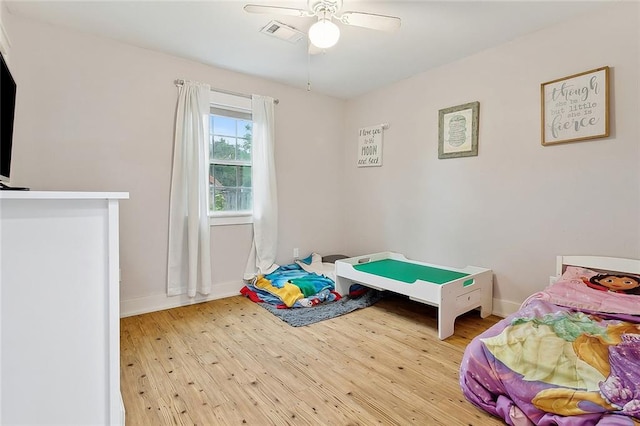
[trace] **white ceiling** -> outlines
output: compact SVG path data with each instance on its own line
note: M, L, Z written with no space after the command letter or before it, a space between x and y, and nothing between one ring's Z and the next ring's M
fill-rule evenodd
M348 99L430 69L599 8L614 1L408 1L344 0L342 11L356 11L397 16L402 19L401 28L393 34L341 25L341 38L337 45L321 54L308 57L306 38L294 44L260 33L260 29L274 19L306 32L315 18L249 14L242 8L247 3L307 8L307 1L251 0L243 1L5 1L9 13L76 29L223 68L258 76L305 89L309 78L313 91Z

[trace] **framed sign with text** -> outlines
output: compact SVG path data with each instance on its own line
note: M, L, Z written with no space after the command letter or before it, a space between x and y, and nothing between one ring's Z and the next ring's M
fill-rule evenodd
M609 136L609 67L607 66L562 78L541 84L541 112L542 116L541 137L542 146L607 137Z

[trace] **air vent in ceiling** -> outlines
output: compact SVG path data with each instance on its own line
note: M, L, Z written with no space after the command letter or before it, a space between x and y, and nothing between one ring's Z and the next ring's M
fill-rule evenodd
M268 23L265 27L260 30L260 32L289 42L294 44L304 37L304 34L295 28L274 20Z

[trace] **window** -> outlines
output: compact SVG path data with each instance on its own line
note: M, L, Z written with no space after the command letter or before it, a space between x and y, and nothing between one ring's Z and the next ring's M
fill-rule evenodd
M252 136L251 100L240 97L212 92L212 102L210 112L210 128L209 143L210 155L209 178L210 202L209 210L214 224L250 223L252 210L252 184L251 180L252 156L251 148ZM220 95L228 100L221 102Z

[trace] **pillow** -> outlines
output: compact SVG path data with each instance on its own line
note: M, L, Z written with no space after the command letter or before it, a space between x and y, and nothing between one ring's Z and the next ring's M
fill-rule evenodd
M640 295L640 276L625 273L599 270L593 270L581 267L573 266L568 266L562 275L560 280L569 281L580 281L589 287L597 290L618 293Z
M553 284L549 285L546 289L526 300L538 299L545 300L553 304L581 309L606 313L640 315L639 295L640 277L634 275L608 271L595 270L579 267L569 266L560 278ZM614 282L620 283L630 289L621 289L613 288ZM612 282L606 282L609 277ZM630 292L639 292L635 295ZM628 284L623 283L628 280Z
M338 254L334 254L336 255L331 255L323 256L322 258L322 262L325 263L335 263L336 260L339 260L344 259L349 257L349 256Z

